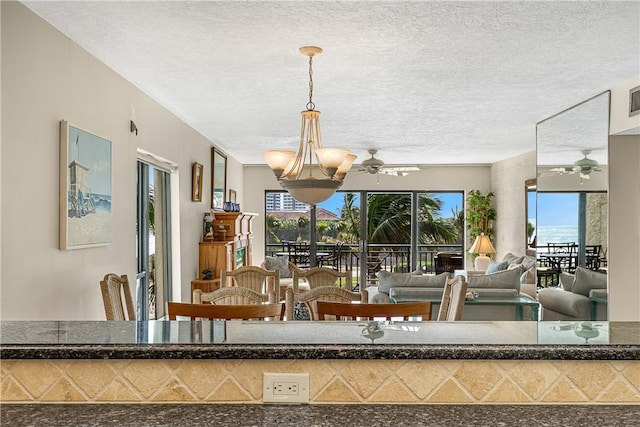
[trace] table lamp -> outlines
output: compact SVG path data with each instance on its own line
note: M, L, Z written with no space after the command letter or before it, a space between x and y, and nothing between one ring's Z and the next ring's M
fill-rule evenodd
M490 238L482 232L476 239L473 244L469 250L469 253L477 254L480 255L476 257L474 264L475 270L487 270L488 267L491 261L487 254L492 254L497 253L491 242Z

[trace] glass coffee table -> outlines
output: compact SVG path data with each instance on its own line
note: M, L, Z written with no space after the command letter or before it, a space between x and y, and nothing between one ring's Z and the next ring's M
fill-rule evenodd
M516 310L516 320L520 321L524 320L524 312L523 307L531 307L531 321L538 321L539 301L529 297L517 296L519 297L481 297L471 300L466 300L464 305L476 305L499 306L515 306ZM431 300L427 298L423 298L407 296L391 296L390 298L391 302L396 303L426 301L430 301L434 303L439 303L441 299L435 300Z

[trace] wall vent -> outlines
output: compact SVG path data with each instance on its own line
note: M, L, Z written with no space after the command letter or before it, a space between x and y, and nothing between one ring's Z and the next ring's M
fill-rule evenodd
M630 90L629 101L629 117L640 114L640 85Z

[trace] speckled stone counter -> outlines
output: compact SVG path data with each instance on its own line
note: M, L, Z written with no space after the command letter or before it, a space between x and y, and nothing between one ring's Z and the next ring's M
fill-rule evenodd
M1 322L0 400L3 404L18 403L131 403L248 404L261 407L263 374L271 372L309 373L309 402L313 405L338 404L376 406L383 404L559 405L610 404L640 404L640 324L596 322L403 322L372 325L365 322ZM369 339L374 325L376 329L374 340Z
M615 405L580 407L573 406L473 405L370 405L347 406L327 405L297 406L225 405L3 405L0 410L2 424L9 426L117 426L179 426L184 427L213 425L220 427L262 426L266 427L311 426L396 427L403 426L576 426L620 427L637 425L640 418L640 406L625 406Z
M365 334L366 322L174 322L5 322L0 322L1 354L4 359L356 359L393 359L554 360L640 360L640 322L460 322L450 323L428 322L384 322L379 326L383 335L372 341Z

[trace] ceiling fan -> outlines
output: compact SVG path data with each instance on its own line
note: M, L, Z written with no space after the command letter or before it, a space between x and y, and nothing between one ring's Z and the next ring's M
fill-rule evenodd
M603 170L597 166L599 166L599 164L596 160L588 158L588 156L591 152L591 150L582 150L581 152L584 156L583 158L578 160L574 162L572 166L564 167L558 167L550 169L549 172L560 175L565 174L573 174L578 173L582 179L589 179L592 172L601 171Z
M362 166L359 170L373 175L384 174L394 176L406 176L412 171L419 171L420 169L416 166L406 166L384 167L384 161L375 157L378 150L374 149L369 149L367 153L371 154L371 158L364 160L361 165Z

